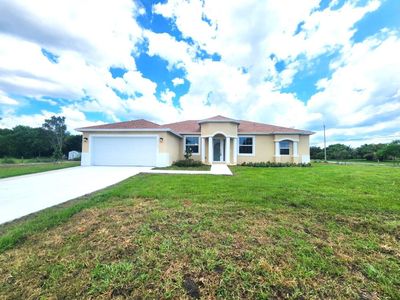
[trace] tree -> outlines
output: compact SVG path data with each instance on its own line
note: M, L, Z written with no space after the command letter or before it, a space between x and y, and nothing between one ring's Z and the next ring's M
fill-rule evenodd
M192 154L192 149L193 148L190 147L186 148L186 150L184 156L186 160L189 160L191 158Z
M324 150L321 148L317 146L311 146L310 149L310 155L311 159L324 159Z
M334 144L327 147L327 155L328 159L339 159L337 160L344 159L348 159L352 157L353 155L353 150L351 147L341 144Z
M68 152L75 150L76 151L81 152L82 150L82 135L66 135L64 143L63 152L63 153L68 154Z
M64 144L64 140L66 133L65 117L59 117L53 116L49 119L46 119L42 126L42 128L49 132L50 140L53 150L53 157L56 159L61 159L62 155L62 149Z
M383 153L386 158L390 158L394 160L396 160L396 158L400 157L400 140L395 141L391 142L393 143L387 144L385 148L383 148Z

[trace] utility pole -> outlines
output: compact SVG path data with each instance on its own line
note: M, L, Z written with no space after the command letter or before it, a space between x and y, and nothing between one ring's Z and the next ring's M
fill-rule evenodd
M327 161L326 146L326 137L325 124L323 124L324 134L324 158L325 162Z

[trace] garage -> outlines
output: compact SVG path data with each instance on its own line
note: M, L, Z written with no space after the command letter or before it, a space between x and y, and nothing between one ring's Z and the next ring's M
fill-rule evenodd
M158 140L156 136L91 136L90 147L91 151L91 164L99 166L156 166L158 149L157 148L157 144Z

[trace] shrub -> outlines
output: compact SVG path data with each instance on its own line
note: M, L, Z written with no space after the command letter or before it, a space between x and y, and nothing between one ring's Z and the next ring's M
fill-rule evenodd
M376 155L374 154L376 153L368 153L364 155L364 158L368 161L373 161L377 159Z
M14 159L6 157L4 157L1 162L3 164L15 164L16 162Z
M198 167L203 166L203 163L201 161L197 161L192 159L186 159L184 160L179 160L173 163L174 166L183 167Z
M292 163L288 162L288 163L275 162L271 162L267 161L269 162L245 162L241 164L242 166L255 167L262 167L266 168L273 167L311 167L311 163Z

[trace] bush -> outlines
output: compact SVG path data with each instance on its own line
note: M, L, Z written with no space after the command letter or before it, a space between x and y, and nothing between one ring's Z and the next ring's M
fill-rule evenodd
M364 158L368 161L373 161L377 159L376 155L374 154L376 153L368 153L364 155Z
M179 160L173 163L174 166L183 167L199 167L204 165L201 161L197 161L192 159L187 159L183 160Z
M16 162L14 159L6 157L5 156L2 160L2 164L15 164Z
M247 162L242 163L241 166L256 167L262 167L266 168L273 167L311 167L311 163L291 163L271 162L267 161L269 162L251 162L245 163Z

